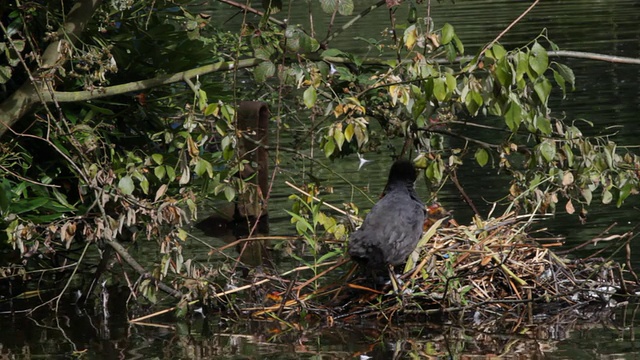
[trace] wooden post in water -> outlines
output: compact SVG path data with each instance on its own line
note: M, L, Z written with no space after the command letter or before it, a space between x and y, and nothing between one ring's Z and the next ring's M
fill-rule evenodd
M233 208L225 209L199 222L196 226L209 236L214 236L229 242L252 235L266 235L269 231L267 199L269 180L268 153L264 146L268 145L268 125L270 112L266 103L254 101L244 101L239 103L237 114L237 130L240 137L237 149L240 159L247 162L239 176L243 179L248 179L248 189L244 193L239 194ZM241 259L244 264L255 266L262 264L265 243L261 241L250 241L242 244L238 250L242 254Z
M251 184L254 184L249 190L238 197L234 217L240 227L244 227L243 222L250 226L248 234L257 222L256 231L263 234L268 233L268 212L266 195L268 191L269 180L268 155L264 146L268 145L268 134L269 110L266 103L255 101L242 101L239 105L237 115L238 130L243 136L238 145L238 150L242 160L249 161L239 175L244 179L252 178Z

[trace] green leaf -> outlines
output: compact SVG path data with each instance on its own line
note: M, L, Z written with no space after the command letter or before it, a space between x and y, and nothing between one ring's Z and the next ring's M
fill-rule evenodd
M234 200L236 193L235 189L231 186L226 186L224 190L224 193L225 197L228 202L232 202Z
M604 204L608 204L612 201L613 197L612 193L608 190L604 190L602 197L602 203Z
M268 44L258 43L260 44L253 44L254 46L254 56L258 59L265 60L269 61L276 52L275 48Z
M527 72L529 67L528 62L528 56L526 53L522 52L518 52L515 56L516 70L516 81L518 82L522 80Z
M508 58L503 58L498 61L495 67L495 75L502 86L507 87L511 86L513 82L513 76L511 71L511 67Z
M552 69L553 73L554 79L558 85L559 85L562 90L563 94L563 98L567 97L566 96L566 82L564 78L560 75L558 71Z
M15 46L15 50L19 51L17 52L21 52L24 50L26 43L24 40L13 40L13 45Z
M633 184L631 182L627 182L620 190L617 202L617 207L620 207L626 198L630 195L633 188Z
M555 157L556 151L555 145L549 140L544 140L539 146L540 152L541 154L547 162L549 162L553 161Z
M433 89L433 93L437 100L441 102L445 100L447 97L447 93L445 83L445 79L441 78L436 78L434 79L433 80L434 87Z
M275 74L276 66L270 61L266 61L259 64L254 70L254 76L255 80L259 83L263 83L264 82Z
M338 12L340 15L347 16L352 14L354 9L354 5L353 0L338 0Z
M199 158L196 162L194 170L196 174L196 175L201 176L206 172L206 164L209 163L205 160L201 158Z
M446 74L445 72L445 78L447 86L447 89L449 93L453 93L457 88L457 82L456 77L451 74L447 72Z
M494 56L492 57L497 60L499 60L503 58L507 53L507 52L502 45L498 44L496 44L491 47L490 54Z
M66 211L70 210L72 211L76 210L74 206L68 203L68 201L66 195L62 194L58 189L54 188L53 187L52 192L58 203L64 207L65 209L62 211Z
M529 53L529 65L534 72L540 77L547 69L549 64L548 61L548 55L546 49L537 42L535 42L531 49Z
M343 133L337 129L336 130L334 133L333 137L339 150L340 150L341 152L343 143L344 143L345 137Z
M162 165L163 161L163 155L161 154L155 153L157 154L152 154L152 160L158 165Z
M465 100L465 104L470 114L474 115L475 116L482 105L483 101L482 96L477 92L472 90L467 93L467 95L464 100Z
M522 120L522 110L519 104L513 101L512 100L509 104L508 108L504 115L506 123L510 130L514 132L517 131Z
M444 171L444 165L441 159L437 161L432 161L427 168L425 174L428 179L433 183L435 184L439 183L442 179L443 169Z
M335 143L333 139L334 138L328 138L324 146L324 148L325 156L328 158L334 153L335 149Z
M0 184L0 214L5 214L8 212L13 196L9 182L5 178Z
M345 53L342 51L334 48L330 48L322 52L321 57L321 58L334 57L345 57Z
M315 105L317 98L317 94L316 89L312 86L310 86L304 91L303 96L303 101L305 105L307 108L311 108Z
M563 64L557 63L555 63L558 69L557 70L564 80L572 84L572 87L575 86L575 76L572 69L567 66Z
M166 165L164 167L166 171L167 177L168 175L168 180L173 181L176 177L175 169L173 167Z
M202 176L205 172L210 176L208 177L213 177L213 169L212 164L208 161L201 158L199 158L196 163L194 171L198 176Z
M324 12L327 13L332 13L335 11L337 6L338 0L320 0L321 7Z
M485 149L481 148L479 148L475 153L475 158L478 163L481 167L484 167L487 163L489 158L489 154L488 153Z
M118 187L124 194L128 195L132 194L135 188L134 185L133 180L130 175L125 175L127 176L122 177L118 183Z
M551 124L549 119L548 118L544 116L539 115L535 117L535 126L542 134L546 135L550 135L552 132Z
M156 177L160 180L164 177L166 173L165 166L158 166L154 168L154 173Z
M464 46L463 44L457 35L454 36L454 41L455 47L457 50L459 54L463 55L464 53Z
M547 105L547 103L552 87L551 83L550 82L547 78L542 78L542 80L537 82L534 86L534 90L541 102L545 105Z
M140 179L140 186L142 189L144 194L148 194L149 192L149 182L147 178L145 177L143 177L141 181Z
M8 66L0 66L0 84L4 84L10 80L12 75L12 68Z
M455 35L454 27L450 24L449 23L445 23L442 29L441 44L444 45L449 44L453 39Z
M204 90L200 89L198 91L198 103L200 111L204 111L206 108L208 104L208 99L207 94Z
M313 228L309 222L301 216L290 211L286 210L285 210L292 218L292 223L296 222L296 227L299 233L302 234L306 232L306 231L313 232Z
M38 208L42 207L49 202L49 199L44 197L37 197L37 198L21 200L22 201L12 203L12 212L16 214L20 214L24 213L29 212Z

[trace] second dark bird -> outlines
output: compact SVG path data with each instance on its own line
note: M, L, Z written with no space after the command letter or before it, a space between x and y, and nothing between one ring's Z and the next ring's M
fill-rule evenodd
M377 202L366 217L361 227L351 234L348 246L348 252L351 258L374 273L386 271L387 265L399 265L404 263L415 248L423 233L423 226L426 216L426 211L415 190L414 183L417 177L417 173L413 163L407 160L398 160L392 165L382 198Z

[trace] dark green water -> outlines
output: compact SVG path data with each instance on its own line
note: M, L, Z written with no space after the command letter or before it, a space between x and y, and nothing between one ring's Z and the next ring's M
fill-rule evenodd
M555 331L539 335L535 340L515 334L491 335L491 328L479 329L462 329L417 323L384 329L362 326L312 328L303 332L277 328L273 324L255 323L236 324L216 318L203 318L197 315L191 320L178 323L167 320L164 327L131 325L123 319L111 318L107 324L92 313L71 309L56 320L44 313L36 314L35 320L15 315L0 318L0 357L29 359L45 357L70 358L73 351L85 352L86 359L219 359L350 359L364 353L377 359L407 358L411 354L421 357L432 355L447 358L496 356L516 347L521 358L554 358L577 359L602 358L634 358L640 354L635 336L635 304L622 309L613 316L608 315L597 325L566 324L561 318L546 319ZM500 41L507 47L519 46L546 30L550 38L564 50L586 51L640 58L640 1L544 0ZM635 145L640 143L640 66L614 64L587 60L559 59L575 70L577 88L564 99L555 99L551 106L556 115L565 114L567 119L584 118L594 122L598 130L603 125L622 125L613 139L621 144ZM471 55L492 39L529 6L530 2L472 0L440 3L433 1L432 15L437 26L450 21ZM560 215L546 224L554 233L566 237L568 243L577 243L593 237L615 222L612 234L628 231L638 224L638 197L630 197L622 208L593 206L590 210L588 223L582 226L575 216ZM334 171L345 175L357 186L367 186L373 199L382 189L390 162L389 151L365 156L372 161L359 171L356 155L330 163ZM462 185L484 211L507 192L504 181L500 181L491 168L460 174ZM378 34L388 27L388 11L382 7L336 39L336 46L349 48L362 55L375 53L353 37ZM288 166L292 171L297 163L285 160L283 172L277 177L270 207L272 232L276 234L293 234L295 230L283 210L290 207L287 197L292 191L284 185ZM325 198L330 202L356 201L363 208L368 207L366 197L352 193L350 185L338 179L329 171L318 169L315 174L335 184L334 194ZM445 188L439 200L449 209L453 209L459 222L465 223L471 214L454 188ZM223 22L235 12L218 3L203 6L203 11L210 11ZM292 15L291 23L305 23L306 10L301 5ZM326 32L326 22L319 19L315 29L320 33ZM372 2L358 1L356 11ZM640 242L632 246L636 255L640 253ZM233 29L237 18L224 25ZM596 134L594 130L583 128L586 133ZM633 263L640 263L640 254Z

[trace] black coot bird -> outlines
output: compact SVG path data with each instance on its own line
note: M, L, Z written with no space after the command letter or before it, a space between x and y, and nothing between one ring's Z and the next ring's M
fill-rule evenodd
M387 269L387 265L399 265L404 263L415 248L423 232L423 226L426 216L426 211L414 188L414 183L417 177L416 169L409 160L398 160L392 165L382 198L377 202L366 217L361 227L351 234L348 246L348 252L352 259L374 274L378 274Z

